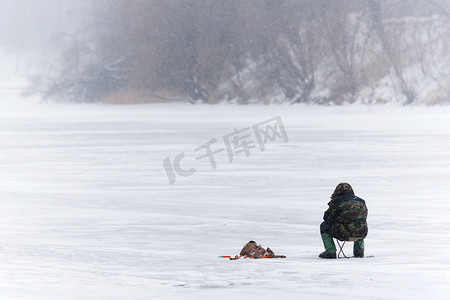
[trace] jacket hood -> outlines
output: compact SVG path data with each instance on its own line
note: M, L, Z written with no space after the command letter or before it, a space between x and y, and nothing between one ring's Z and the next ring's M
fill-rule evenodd
M346 195L354 195L354 192L350 184L346 183L339 183L335 189L332 195L331 194L331 199L341 196Z

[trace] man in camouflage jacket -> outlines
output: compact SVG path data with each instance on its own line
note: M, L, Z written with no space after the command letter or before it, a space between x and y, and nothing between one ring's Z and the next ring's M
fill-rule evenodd
M320 226L321 235L324 245L326 251L320 254L319 257L324 258L336 258L336 248L332 237L342 241L354 241L353 250L354 257L364 257L364 239L368 234L367 217L368 211L364 200L354 195L352 187L347 183L339 183L331 197L331 201L328 203L329 207L325 212L323 217L324 221Z

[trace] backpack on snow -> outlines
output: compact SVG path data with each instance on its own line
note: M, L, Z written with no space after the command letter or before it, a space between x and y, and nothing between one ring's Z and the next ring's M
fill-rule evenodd
M253 258L270 257L274 257L276 256L274 252L269 248L265 249L260 245L259 245L254 241L249 241L243 248L240 253L240 256L245 256Z

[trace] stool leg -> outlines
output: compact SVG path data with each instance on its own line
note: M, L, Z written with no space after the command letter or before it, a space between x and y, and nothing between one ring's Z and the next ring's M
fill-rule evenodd
M342 246L337 238L336 240L338 244L339 248L338 258L341 258L340 255L342 252L343 257L348 258L345 254L343 250L344 244L345 246L346 241L343 241L343 242Z

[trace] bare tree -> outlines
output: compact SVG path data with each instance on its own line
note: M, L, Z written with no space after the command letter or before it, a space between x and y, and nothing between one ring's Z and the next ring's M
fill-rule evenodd
M326 12L323 16L324 27L329 51L333 60L335 68L333 71L338 71L335 75L335 85L333 89L335 94L335 98L344 97L342 100L334 100L340 102L346 99L353 101L360 87L365 84L365 70L367 62L365 53L369 40L371 37L370 20L365 6L356 5L354 1L344 1L342 2L332 2L327 8Z
M448 5L442 0L433 0L429 13L406 4L406 0L395 1L395 5L386 0L301 0L126 0L104 1L82 38L76 37L72 47L68 47L58 73L46 83L49 94L84 101L99 101L104 97L119 90L159 96L163 92L171 92L188 101L213 103L224 100L236 100L240 103L246 103L251 99L264 99L275 94L292 103L319 102L320 90L330 90L326 100L335 102L354 101L362 90L387 76L391 77L393 83L406 98L405 104L415 101L414 85L406 75L406 69L413 64L420 63L423 74L432 77L437 55L441 56L448 44L448 32L442 24L437 28L433 19L420 25L404 18L412 15L445 17ZM431 1L419 0L423 4ZM393 17L394 10L399 16Z
M405 105L413 103L416 97L416 95L412 87L405 78L404 70L406 65L405 45L402 41L404 40L405 24L402 22L398 22L394 21L390 23L383 19L382 10L382 6L380 0L368 0L373 25L377 33L388 65L394 72L393 76L398 80L400 89L402 93L406 98ZM392 79L393 83L397 82L393 79ZM391 73L389 69L387 73Z

